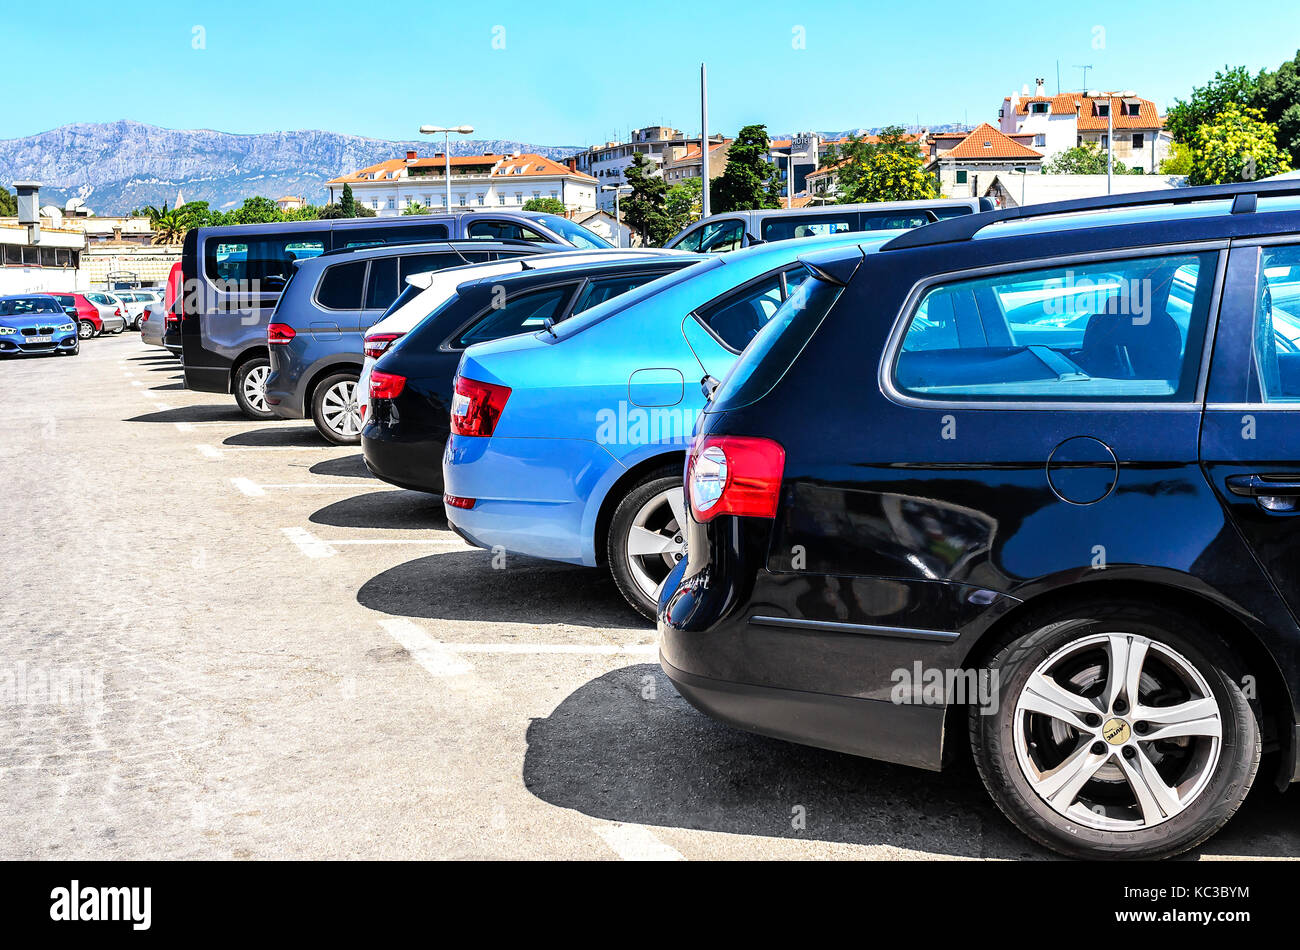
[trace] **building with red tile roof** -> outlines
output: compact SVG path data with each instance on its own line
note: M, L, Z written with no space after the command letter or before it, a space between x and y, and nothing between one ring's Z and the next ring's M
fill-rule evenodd
M937 177L943 197L978 197L997 173L1039 171L1045 156L1025 143L1026 135L1006 135L987 122L966 133L945 133L930 136L927 141L927 170Z

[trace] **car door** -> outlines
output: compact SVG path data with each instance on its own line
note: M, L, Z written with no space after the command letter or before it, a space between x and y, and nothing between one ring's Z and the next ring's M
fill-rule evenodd
M1205 473L1260 568L1267 574L1294 616L1300 616L1300 350L1296 345L1296 327L1300 325L1300 243L1256 243L1234 245L1230 258L1201 441L1201 455ZM1248 567L1227 563L1225 569Z

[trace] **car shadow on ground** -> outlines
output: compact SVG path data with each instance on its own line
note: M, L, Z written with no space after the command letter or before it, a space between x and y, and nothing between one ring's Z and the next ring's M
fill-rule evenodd
M231 421L248 421L233 402L229 405L204 405L188 406L156 411L132 417L124 421L131 422L167 423L186 422Z
M182 382L177 382L173 383L166 383L150 387L150 391L174 391L183 390L186 388Z
M441 497L398 489L391 491L362 493L325 506L311 515L309 520L315 524L342 527L447 531L445 511Z
M373 477L365 464L363 454L359 454L330 459L312 465L308 472L312 474L340 477L349 477L364 478Z
M361 587L356 598L363 606L393 615L415 618L539 624L565 624L648 631L650 625L627 606L605 571L506 554L503 569L493 569L493 553L482 550L454 550L409 561L374 576Z
M548 717L531 720L522 777L527 788L545 802L604 820L733 834L852 843L959 857L1046 859L1056 856L1020 834L992 803L967 756L939 774L752 735L711 719L694 709L677 693L657 664L638 664L618 669L588 682L565 698ZM1207 855L1295 856L1300 835L1295 796L1258 787L1232 822L1202 850ZM794 828L795 809L802 809L806 827Z
M328 446L329 444L319 433L313 425L297 425L293 426L279 426L268 428L254 429L232 435L223 440L222 444L229 446Z

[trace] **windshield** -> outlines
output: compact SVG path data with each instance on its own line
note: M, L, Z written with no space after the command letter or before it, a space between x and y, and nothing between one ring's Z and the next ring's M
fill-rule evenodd
M563 340L593 325L691 279L724 263L720 258L710 258L644 284L634 289L595 306L556 325L551 331L556 340Z
M534 220L559 234L576 247L584 249L608 249L613 246L598 235L582 226L562 217L556 216L535 216Z
M777 383L797 358L839 296L842 288L818 277L805 269L807 275L748 344L706 408L705 412L721 412L746 406L765 396Z

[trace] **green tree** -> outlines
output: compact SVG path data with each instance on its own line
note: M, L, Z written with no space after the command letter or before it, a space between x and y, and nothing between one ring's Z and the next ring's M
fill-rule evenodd
M882 130L875 143L862 136L855 136L846 143L829 150L823 165L837 165L837 203L848 203L937 198L938 187L934 177L925 171L923 154L916 143L907 139L901 126L891 126Z
M1183 143L1173 142L1170 147L1167 157L1160 162L1159 173L1165 175L1190 175L1192 163L1192 151L1189 145Z
M1277 127L1277 143L1289 156L1292 167L1300 166L1300 49L1294 58L1284 63L1274 72L1264 72L1260 75L1256 94L1252 102L1246 103L1262 110L1264 120Z
M669 188L666 193L665 208L674 235L700 218L702 211L702 180L698 178L687 178L680 183Z
M1058 154L1043 166L1043 171L1048 174L1107 174L1107 156L1096 143L1084 143L1066 150ZM1132 171L1123 163L1117 159L1113 162L1113 173L1118 174L1128 174Z
M319 207L311 205L304 205L300 207L283 213L285 221L291 221L314 220L318 219L321 211Z
M1193 158L1189 180L1192 185L1232 183L1265 178L1291 169L1287 153L1277 146L1277 127L1265 121L1261 110L1229 104L1214 122L1202 124L1197 131L1193 144Z
M723 174L710 182L711 211L718 213L781 207L779 171L766 157L770 150L770 142L765 126L760 124L744 126L729 146L726 168Z
M16 195L8 191L7 188L0 187L0 216L12 217L17 215Z
M357 205L350 185L345 183L339 204L342 214L339 216L347 218L357 217L356 210Z
M154 232L151 243L158 244L177 244L182 242L189 226L186 218L180 210L174 209L164 212L155 219L151 219L151 226Z
M1260 90L1261 76L1252 76L1243 65L1231 69L1225 65L1223 70L1217 71L1213 79L1204 86L1194 88L1189 100L1176 99L1174 105L1169 108L1166 118L1166 128L1177 142L1192 144L1201 125L1215 122L1229 105L1254 106Z
M232 212L233 221L237 224L264 223L280 222L284 220L283 213L273 200L262 196L255 196L246 199L241 206Z
M625 224L637 231L644 245L658 246L675 234L666 209L666 184L653 163L642 153L637 152L633 157L633 161L624 171L626 182L631 188L631 194L621 198L619 207Z
M563 202L556 198L546 197L530 199L523 204L522 210L528 212L558 214L556 215L566 215L567 209Z
M411 201L403 211L403 215L425 215L430 213L430 208L417 201Z

